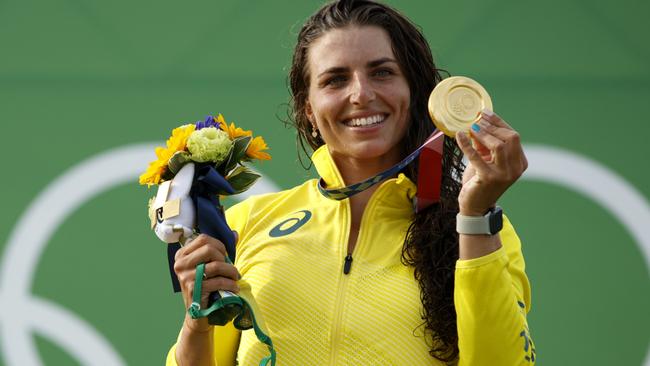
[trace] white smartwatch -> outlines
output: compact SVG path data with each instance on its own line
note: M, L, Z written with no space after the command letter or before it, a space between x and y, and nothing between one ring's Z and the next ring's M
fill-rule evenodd
M502 217L503 213L501 207L495 206L488 211L484 216L468 216L457 214L456 219L456 229L459 234L478 235L493 235L498 233L503 227L503 219Z

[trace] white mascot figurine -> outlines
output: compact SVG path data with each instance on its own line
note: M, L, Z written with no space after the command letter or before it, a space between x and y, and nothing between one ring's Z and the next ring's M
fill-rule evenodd
M195 226L196 214L193 202L189 195L192 185L195 169L194 163L190 162L184 165L178 172L172 180L160 184L152 208L152 222L155 226L154 230L157 236L163 241L167 243L175 243L179 242L183 243L193 236L193 229Z
M175 243L179 243L183 244L194 236L193 229L196 223L196 212L194 204L189 195L194 177L195 166L193 162L189 162L182 167L171 181L167 181L159 185L158 191L153 204L150 214L155 222L154 230L157 236L163 241L170 244ZM230 296L235 296L231 291L220 290L215 298Z

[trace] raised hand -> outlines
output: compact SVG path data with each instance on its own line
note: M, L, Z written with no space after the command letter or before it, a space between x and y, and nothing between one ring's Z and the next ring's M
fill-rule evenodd
M494 205L501 196L526 170L528 163L522 147L519 134L496 114L489 110L483 110L479 121L471 127L471 142L467 134L461 132L457 133L456 138L459 146L468 159L469 164L463 176L463 185L459 197L459 206L461 214L471 216L482 216Z

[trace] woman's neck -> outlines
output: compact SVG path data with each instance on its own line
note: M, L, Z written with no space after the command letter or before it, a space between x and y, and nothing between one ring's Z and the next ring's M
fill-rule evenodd
M361 182L386 170L399 162L399 155L396 153L368 159L359 159L347 156L341 156L336 154L332 154L332 158L336 165L346 186ZM348 253L352 253L356 245L357 239L361 224L361 220L367 204L379 185L377 184L349 198L351 214L350 231L348 246Z
M399 162L399 157L397 156L384 155L384 156L366 159L362 159L346 156L341 156L336 154L332 154L332 158L336 165L346 186L353 184L358 183L376 175L388 169Z

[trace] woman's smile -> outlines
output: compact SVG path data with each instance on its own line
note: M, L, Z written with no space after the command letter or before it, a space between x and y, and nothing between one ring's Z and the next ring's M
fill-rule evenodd
M367 128L375 126L382 123L386 120L386 114L373 114L369 116L359 117L353 117L343 121L344 124L349 127L358 127Z

